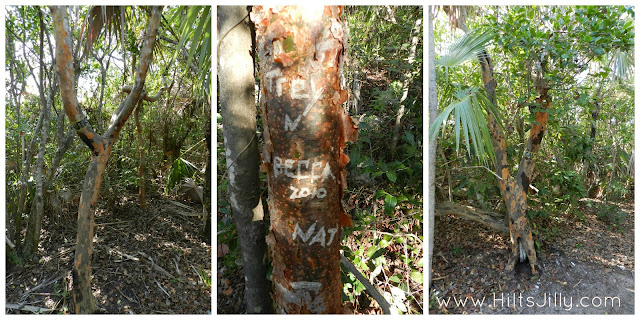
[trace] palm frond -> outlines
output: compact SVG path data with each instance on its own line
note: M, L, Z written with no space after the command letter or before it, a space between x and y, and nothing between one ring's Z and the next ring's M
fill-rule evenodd
M183 54L181 50L185 49L187 53L186 57L187 67L185 71L189 70L189 65L197 63L198 74L194 76L199 80L200 90L204 90L205 94L209 95L210 86L211 54L211 6L191 6L181 8L175 12L174 17L170 20L179 25L178 33L179 37L178 42L172 61L176 61L179 55Z
M629 50L629 52L618 49L613 52L611 59L613 59L613 68L614 72L612 74L613 80L621 81L633 74L634 63L634 59L633 52Z
M445 50L445 54L440 57L436 62L437 65L449 68L459 65L467 61L478 58L476 56L485 49L485 45L493 38L493 34L489 32L481 33L472 32L474 33L468 33L458 39Z
M84 48L85 52L83 56L92 51L94 41L101 35L104 28L107 33L106 37L110 37L113 33L118 41L121 33L118 33L121 23L121 13L125 11L124 7L118 6L92 6L89 10L83 29L85 29L85 46Z
M453 111L454 114L454 130L456 138L456 151L458 154L460 145L461 131L464 136L464 142L469 156L473 155L483 162L491 161L495 161L495 156L487 123L485 111L490 112L498 119L500 119L499 114L495 108L489 101L481 88L471 87L473 88L459 89L454 94L449 105L442 111L434 121L432 126L429 130L429 139L434 140L441 129L444 133L445 127L443 126Z

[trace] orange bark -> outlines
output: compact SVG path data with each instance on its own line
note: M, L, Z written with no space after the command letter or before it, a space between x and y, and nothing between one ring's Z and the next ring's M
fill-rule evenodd
M271 228L267 241L270 247L273 267L274 298L277 313L341 313L340 256L339 252L341 227L352 223L344 211L341 200L346 181L344 167L350 160L343 150L347 142L356 138L355 127L341 105L348 97L340 84L340 68L343 52L343 29L339 18L342 8L329 6L308 10L298 7L283 7L271 8L256 6L250 16L256 25L257 51L259 55L262 98L260 102L263 116L265 143L262 167L268 172Z
M141 57L136 74L134 86L130 93L117 109L114 115L113 120L104 136L98 134L93 131L88 121L81 111L74 90L75 86L72 47L72 33L69 28L67 8L53 6L51 10L54 23L54 31L56 43L56 71L60 82L61 98L66 114L73 124L78 135L91 151L91 160L85 176L79 208L78 216L77 237L73 275L73 287L74 309L75 313L92 313L94 307L91 286L91 259L93 246L94 224L94 212L103 176L112 147L116 141L122 128L142 95L145 80L149 65L152 59L152 54L160 18L162 7L153 7L143 45L141 49Z

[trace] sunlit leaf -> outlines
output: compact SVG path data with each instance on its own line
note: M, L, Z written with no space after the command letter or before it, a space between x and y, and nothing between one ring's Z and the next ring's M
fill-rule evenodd
M422 284L423 282L423 274L422 272L412 271L410 275L411 279L418 283Z

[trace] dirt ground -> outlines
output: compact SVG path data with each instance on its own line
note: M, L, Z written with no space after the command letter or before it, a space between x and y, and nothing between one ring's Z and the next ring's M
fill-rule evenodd
M203 241L200 235L202 220L196 215L202 211L202 206L193 206L194 211L177 205L161 195L149 197L146 209L140 209L134 196L126 197L109 209L101 207L97 210L92 265L93 276L92 283L98 313L119 314L211 314L211 246ZM6 289L6 304L53 309L42 313L72 313L72 300L71 296L72 280L71 274L76 236L76 211L72 209L55 218L45 217L38 255L34 261L21 268L7 260ZM34 313L7 307L6 314L25 313Z
M508 236L472 222L451 216L436 217L432 286L430 290L430 313L445 314L634 314L634 214L633 199L615 205L628 214L624 222L615 229L598 219L595 206L587 206L587 200L582 199L577 209L585 214L581 219L574 214L566 214L556 221L557 231L553 234L541 233L533 236L540 244L538 256L542 269L540 274L532 277L528 265L517 265L515 271L507 273L504 269L508 256Z

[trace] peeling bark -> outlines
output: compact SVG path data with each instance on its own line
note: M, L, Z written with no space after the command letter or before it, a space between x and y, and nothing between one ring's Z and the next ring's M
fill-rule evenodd
M52 6L51 10L54 26L56 45L56 70L60 84L61 98L65 112L75 128L80 138L89 148L91 152L91 159L85 176L79 205L75 259L73 271L73 296L75 313L91 313L94 308L93 297L91 289L91 268L90 264L93 246L94 220L94 213L102 179L112 147L116 141L121 130L139 100L143 95L143 88L148 68L152 60L152 54L160 18L162 7L153 7L145 35L145 39L140 52L140 62L136 72L134 85L127 97L118 107L106 132L103 136L93 131L88 121L80 110L75 91L75 81L74 59L72 53L72 45L73 41L66 7Z
M347 98L347 93L340 84L344 32L340 16L342 8L337 6L315 7L279 7L271 8L256 6L250 16L256 26L257 50L260 62L261 104L265 143L262 160L269 179L269 207L271 226L267 242L270 247L273 269L271 279L274 284L274 297L277 313L341 313L340 251L341 227L351 225L351 220L344 212L341 201L346 181L344 167L350 160L343 150L347 141L354 141L357 133L351 119L344 111L341 105Z
M500 178L498 182L501 193L505 202L511 242L511 252L506 270L510 271L514 268L516 261L521 260L526 256L528 258L532 273L536 273L535 268L537 261L534 243L527 215L526 199L528 187L523 188L523 183L529 181L533 170L533 161L525 159L533 150L537 151L543 135L546 124L547 112L538 112L545 115L535 115L545 122L535 129L532 127L529 140L522 161L528 161L524 166L521 162L520 170L514 179L511 175L507 158L506 140L496 118L489 112L488 119L488 124L496 160L495 165L496 172ZM494 77L492 61L487 51L483 50L478 55L483 83L489 100L492 104L496 105L496 91L497 83ZM456 9L444 6L444 10L448 13L455 26L463 31L469 32L465 22L466 10L463 6ZM539 92L541 101L547 101L546 93L549 88L544 88L544 96Z
M505 203L509 225L511 244L511 252L506 269L508 271L512 270L517 260L526 255L528 258L532 273L535 274L535 266L537 263L537 258L533 239L527 216L526 197L526 191L528 188L528 182L525 190L522 186L522 177L518 174L515 180L511 175L508 165L507 159L506 140L499 126L497 121L492 114L489 114L488 120L492 143L496 159L495 167L498 174L501 178L499 181L499 187ZM496 99L496 82L493 76L493 65L491 59L485 50L478 55L482 72L482 79L490 101L495 105ZM539 133L534 138L539 137ZM531 166L531 173L533 169Z

